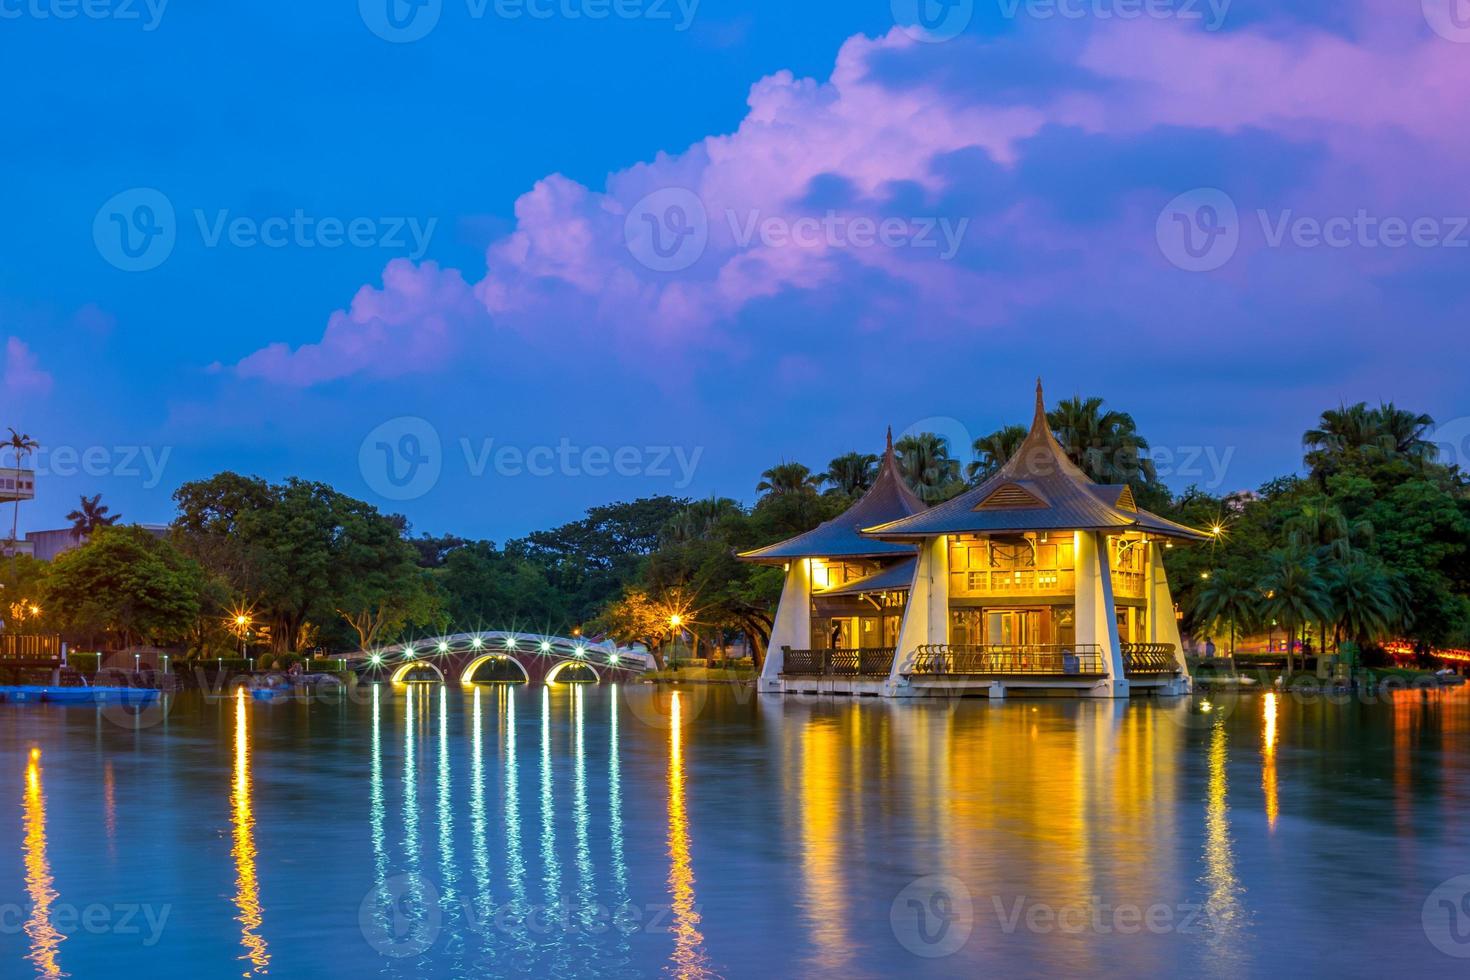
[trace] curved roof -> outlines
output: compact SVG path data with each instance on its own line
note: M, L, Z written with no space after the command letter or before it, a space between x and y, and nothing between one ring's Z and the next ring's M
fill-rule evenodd
M911 541L951 533L1009 533L1062 530L1134 531L1187 540L1210 540L1206 534L1138 508L1127 485L1104 485L1093 482L1068 456L1052 432L1046 417L1042 386L1038 380L1035 413L1029 433L1017 451L998 472L978 486L925 512L865 528L864 533L890 542Z
M862 535L862 529L921 513L926 505L909 488L899 472L890 428L884 453L875 482L860 499L843 513L811 530L781 542L739 554L740 559L755 562L779 563L798 558L882 558L911 556L914 550L912 545L879 540Z
M814 592L814 596L821 597L852 596L881 592L898 591L910 591L917 563L917 555L894 563L867 577L839 586Z

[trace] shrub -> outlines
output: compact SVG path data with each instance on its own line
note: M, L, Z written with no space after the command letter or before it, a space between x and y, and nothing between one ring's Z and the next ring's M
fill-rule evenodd
M272 669L275 663L275 658L273 654L269 653L262 653L255 661L257 669L267 671Z

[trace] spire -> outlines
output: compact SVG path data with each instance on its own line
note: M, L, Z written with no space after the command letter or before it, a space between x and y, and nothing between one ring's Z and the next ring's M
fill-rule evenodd
M886 455L892 455L894 451L894 447L892 429L890 424L887 429L887 436Z
M1049 424L1046 417L1046 412L1042 382L1038 376L1036 391L1036 402L1035 413L1032 425L1033 431L1039 428L1046 428Z

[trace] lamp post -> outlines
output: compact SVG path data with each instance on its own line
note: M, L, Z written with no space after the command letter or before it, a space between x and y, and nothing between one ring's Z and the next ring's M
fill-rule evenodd
M672 669L677 670L677 638L683 624L683 618L681 614L676 613L669 616L669 623L671 630L671 653Z

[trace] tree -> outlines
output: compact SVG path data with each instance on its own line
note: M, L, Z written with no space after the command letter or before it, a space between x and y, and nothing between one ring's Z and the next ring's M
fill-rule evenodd
M966 476L970 483L977 485L995 474L1018 451L1028 432L1024 426L1010 425L975 440L972 447L976 459L967 466Z
M1256 611L1261 599L1259 590L1250 578L1238 570L1211 573L1192 594L1191 605L1195 619L1213 629L1224 624L1229 630L1229 654L1234 657L1237 631L1251 628L1256 618Z
M821 485L822 477L813 475L808 467L798 462L782 462L764 471L756 488L759 494L778 496L788 494L802 494L815 492Z
M67 630L85 634L110 633L124 649L138 639L167 643L185 639L196 622L205 576L200 566L169 543L138 527L101 527L86 545L58 556L46 581L46 604Z
M1279 550L1271 555L1268 573L1265 580L1266 597L1262 605L1263 612L1281 622L1287 633L1287 671L1294 670L1293 642L1297 639L1298 630L1313 622L1327 619L1330 612L1330 602L1314 559L1285 550Z
M849 452L830 461L826 472L820 476L820 480L829 486L829 492L839 492L853 498L859 497L871 487L877 475L879 456L856 452Z
M951 498L964 488L960 480L960 463L951 457L947 439L930 431L905 436L894 444L900 472L911 489L922 499L931 504Z
M402 538L401 523L379 514L371 505L341 496L334 501L340 530L333 544L332 579L337 611L356 632L361 650L369 650L380 637L397 635L406 625L425 625L434 620L441 606L427 587L425 573L417 566L418 548Z
M1388 637L1403 625L1408 613L1402 589L1389 572L1376 560L1362 556L1354 560L1338 564L1326 575L1326 587L1333 622L1338 633L1352 640L1359 648Z
M499 551L489 541L477 541L449 551L445 556L442 567L433 571L433 584L442 601L445 619L462 629L505 628L530 628L552 633L566 632L569 620L567 596L550 583L543 565Z
M101 497L100 493L91 497L81 496L79 509L74 510L67 514L66 519L72 522L72 537L77 540L90 537L98 528L105 526L115 526L121 518L121 515L110 515L108 506L100 503Z
M18 433L14 428L9 428L10 438L3 445L13 452L15 469L23 469L25 457L40 448L39 444L27 434ZM18 516L21 499L21 495L17 492L14 504L11 541L12 562L19 551L15 546L18 539Z
M1367 463L1390 461L1405 461L1418 468L1437 457L1437 446L1426 437L1435 424L1430 415L1402 410L1390 402L1381 403L1378 408L1369 408L1365 401L1322 412L1318 426L1304 433L1305 461L1319 485L1325 487L1330 477Z
M1127 413L1103 409L1104 401L1101 397L1074 398L1061 401L1055 410L1048 414L1048 422L1068 456L1096 482L1107 484L1128 484L1138 491L1150 490L1158 484L1153 462L1148 456L1149 443L1139 434L1133 417Z

